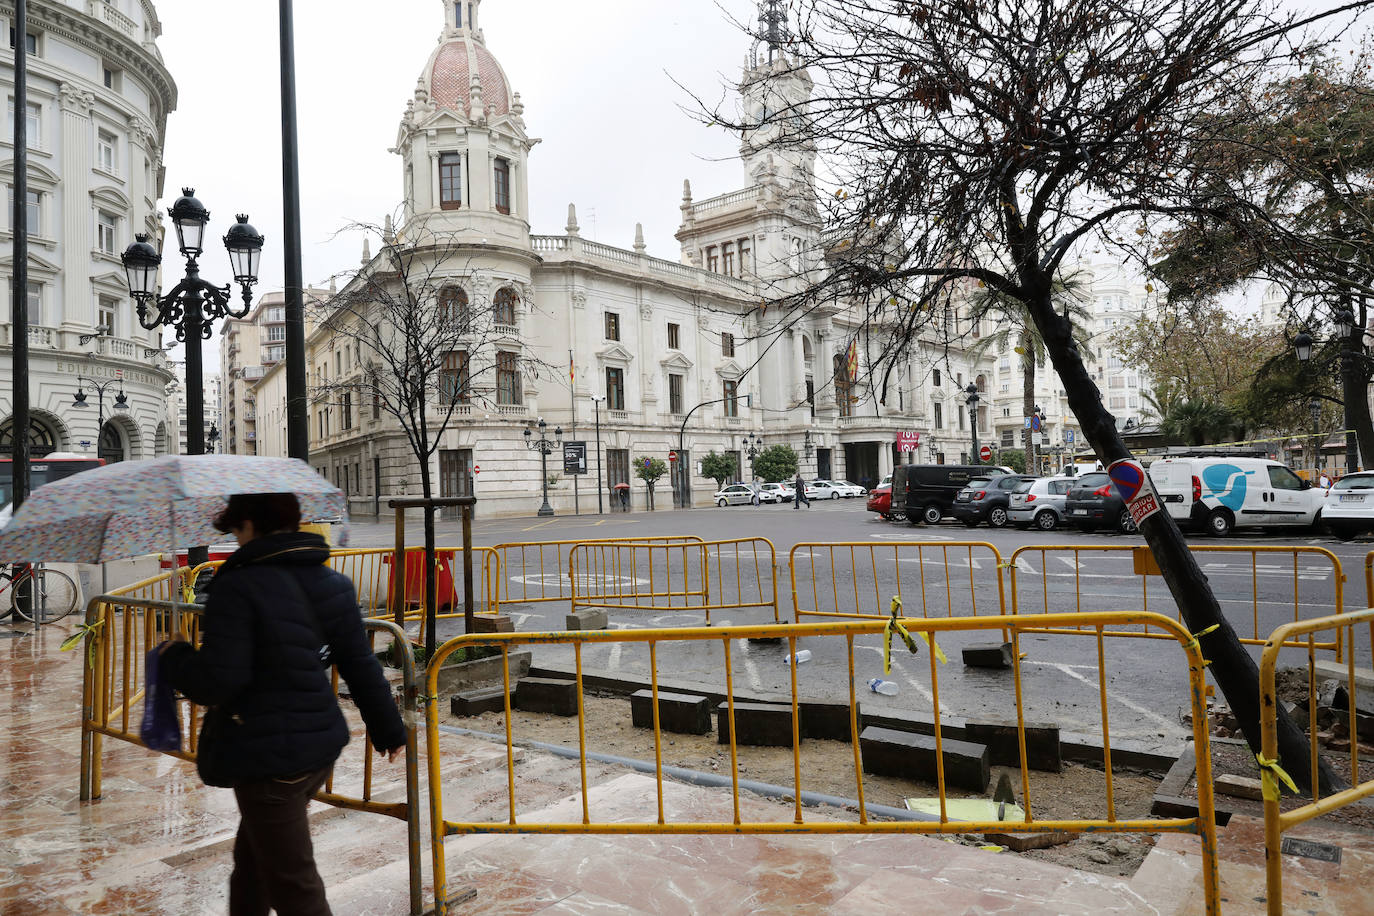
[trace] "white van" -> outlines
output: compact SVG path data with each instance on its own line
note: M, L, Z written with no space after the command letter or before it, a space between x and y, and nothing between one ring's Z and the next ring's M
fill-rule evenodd
M1285 465L1268 459L1239 457L1160 458L1149 465L1149 476L1165 508L1180 525L1206 531L1213 536L1225 537L1237 526L1266 527L1296 527L1313 525L1323 504L1323 491L1300 478Z

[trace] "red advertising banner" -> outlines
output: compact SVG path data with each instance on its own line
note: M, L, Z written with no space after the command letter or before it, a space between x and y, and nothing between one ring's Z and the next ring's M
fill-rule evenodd
M919 451L921 434L918 432L898 432L895 437L897 448L901 451Z

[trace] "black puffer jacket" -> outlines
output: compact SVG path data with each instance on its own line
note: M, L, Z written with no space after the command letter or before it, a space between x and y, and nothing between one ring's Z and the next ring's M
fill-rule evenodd
M348 728L332 689L328 669L319 659L323 642L349 688L378 750L385 751L405 745L405 729L385 678L365 636L353 585L345 576L324 566L330 551L322 537L310 533L294 532L265 536L247 543L225 562L210 583L199 651L184 643L171 644L160 660L161 670L176 689L199 705L221 707L233 717L217 739L217 771L234 773L233 784L294 775L330 766L349 739Z

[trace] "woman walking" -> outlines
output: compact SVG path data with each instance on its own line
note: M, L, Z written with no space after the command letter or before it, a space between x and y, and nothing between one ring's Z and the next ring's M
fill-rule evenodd
M170 685L207 710L198 751L197 768L206 785L232 787L241 813L229 890L230 916L324 916L331 913L313 855L306 807L350 737L331 685L329 665L337 665L369 730L374 748L394 761L405 745L406 733L388 684L365 636L352 582L325 565L330 549L322 537L299 531L300 507L293 494L233 495L215 524L218 530L233 533L240 546L211 580L198 651L177 634L162 649L159 666Z

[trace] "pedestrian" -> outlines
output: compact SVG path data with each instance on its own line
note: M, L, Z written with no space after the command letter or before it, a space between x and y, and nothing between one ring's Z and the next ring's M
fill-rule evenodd
M1324 489L1329 489L1332 483L1326 472L1322 472L1319 479L1319 486Z
M799 472L794 482L795 493L794 502L794 509L799 509L803 501L807 508L810 509L810 502L805 493L805 481Z
M331 551L321 535L300 531L300 506L293 493L233 495L215 522L216 529L233 534L240 545L210 581L198 650L179 632L160 648L159 668L172 687L207 710L198 748L197 768L205 784L232 788L241 814L229 884L230 916L266 916L269 911L306 916L331 913L313 855L306 808L350 737L331 684L330 664L338 668L367 727L374 747L393 762L406 745L406 732L388 684L366 638L352 581L325 565Z

